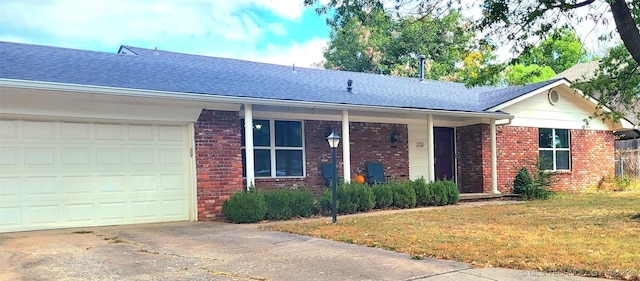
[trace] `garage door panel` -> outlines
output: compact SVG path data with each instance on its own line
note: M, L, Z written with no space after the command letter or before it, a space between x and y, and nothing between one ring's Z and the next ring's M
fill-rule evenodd
M28 225L32 227L51 225L57 225L60 221L59 215L60 213L59 208L59 204L55 203L51 203L49 204L33 204L35 205L28 204L25 209L25 218L28 218Z
M94 196L95 186L95 180L94 176L86 175L88 176L63 176L62 181L63 195L65 199L74 199L78 198L83 199L88 199Z
M101 202L97 203L96 209L96 213L98 220L102 223L123 223L127 221L127 213L129 213L128 206L129 205L127 201L109 201L105 202Z
M50 140L59 138L57 136L55 126L56 128L57 123L53 122L35 121L24 121L23 132L24 138L29 139L46 139Z
M126 196L127 192L127 188L126 177L123 175L103 175L97 177L98 192L97 196L101 198L109 197L107 198L115 197Z
M62 148L62 165L65 167L79 167L77 166L84 167L93 166L93 162L92 156L94 153L93 149L89 148Z
M188 201L185 199L176 199L172 200L162 200L162 209L161 207L162 213L162 217L169 218L174 218L178 220L182 219L183 215L183 213L181 210L188 207Z
M13 169L17 168L22 165L20 160L21 156L19 147L15 146L8 146L3 143L0 147L0 168L5 169Z
M131 205L131 214L133 214L132 219L138 221L153 221L160 217L160 211L159 213L160 207L159 200L139 200L137 201L133 201Z
M19 126L18 121L14 120L0 120L0 138L7 139L17 139L19 136L19 130L18 132Z
M21 178L17 177L4 177L0 179L0 202L4 203L13 202L21 200Z
M129 151L129 157L130 155L129 161L131 168L144 167L154 167L157 160L156 161L155 153L153 149L143 148L130 148Z
M61 139L66 140L87 140L92 139L92 131L93 126L89 123L79 123L62 122L60 125L60 135Z
M96 133L95 134L96 139L101 140L125 140L123 126L118 124L96 124L95 129Z
M92 225L95 220L95 204L89 203L79 203L75 204L69 203L62 206L65 217L65 222L69 225L77 226L80 225Z
M10 120L0 120L0 232L57 228L187 220L189 219L190 165L189 147L191 143L186 126L146 124L120 124Z
M40 177L37 176L33 177L25 177L25 201L56 201L58 196L57 192L60 188L57 177L53 176L44 176Z
M158 126L158 140L163 141L180 141L184 140L184 127L180 126Z
M159 154L160 152L160 166L165 168L176 167L183 167L185 163L184 162L184 156L186 152L182 149L160 149Z
M123 148L101 148L97 150L97 166L101 167L102 166L110 167L116 166L119 168L125 168L124 155L125 152Z
M24 152L24 163L26 168L40 168L38 169L47 168L55 168L58 166L57 163L57 148L53 147L25 147Z
M155 139L154 128L152 125L129 125L128 127L129 139L130 140L142 141L149 140L153 140Z

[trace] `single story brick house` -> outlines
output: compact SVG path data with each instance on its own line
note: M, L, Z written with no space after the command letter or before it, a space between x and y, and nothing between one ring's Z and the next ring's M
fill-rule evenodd
M486 87L466 88L463 84L360 73L292 67L123 46L116 52L110 53L2 42L0 52L0 232L88 226L219 219L222 203L232 194L253 185L257 188L291 188L306 186L318 195L325 186L320 165L330 162L331 153L325 138L333 129L343 137L337 154L340 177L349 180L353 175L365 173L365 162L381 162L386 176L395 179L454 179L462 193L508 193L517 170L542 155L553 160L547 168L560 172L554 188L560 190L580 190L596 184L604 176L614 173L613 131L633 127L626 119L616 123L598 120L584 121L595 109L595 103L572 89L568 80L557 79L525 86L504 88Z

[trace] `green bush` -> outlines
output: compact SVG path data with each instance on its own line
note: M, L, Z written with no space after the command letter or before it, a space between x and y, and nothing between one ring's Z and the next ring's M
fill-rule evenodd
M262 193L254 191L242 191L234 194L227 200L223 203L222 212L228 221L236 223L253 223L258 222L264 219L266 214L266 204L264 196Z
M313 194L309 190L305 188L301 188L296 190L292 190L291 192L293 196L292 204L291 208L293 212L293 216L304 217L309 217L313 214L315 207Z
M442 181L434 181L436 182L432 182L429 184L431 191L432 196L430 201L431 201L433 205L442 206L447 204L448 202L449 193L447 185Z
M430 204L431 196L431 191L426 180L422 177L412 182L412 185L414 189L416 196L416 205L421 206L429 205Z
M527 187L526 186L531 184L532 183L532 179L526 167L522 167L518 172L514 180L513 185L512 192L515 194L522 194L523 190Z
M447 205L448 204L455 204L459 202L459 191L457 187L456 183L450 180L446 180L442 182L446 187L448 191Z
M343 214L349 214L371 210L375 205L375 198L372 189L367 185L355 183L346 183L342 182L337 188L337 212ZM332 192L328 187L318 201L320 209L323 214L330 214L331 212L332 196L331 198Z
M513 192L516 194L520 194L522 199L529 200L545 200L549 198L554 194L549 188L553 182L554 172L544 170L544 169L539 168L548 166L548 159L537 159L535 163L533 163L536 169L532 171L530 176L529 171L524 167L519 170L514 181Z
M390 183L393 194L393 206L400 208L410 208L415 207L416 203L416 194L411 182L407 181L408 182L394 182Z
M393 202L393 192L390 185L388 184L375 184L372 188L373 193L375 198L375 207L381 209L387 208L391 206Z
M293 198L292 194L289 190L281 189L276 189L278 190L262 191L264 195L266 206L266 219L273 220L285 220L293 217L293 210L290 208L293 204Z
M323 193L318 200L318 206L320 214L327 215L327 214L331 214L332 206L332 189L330 188L325 188L323 192Z

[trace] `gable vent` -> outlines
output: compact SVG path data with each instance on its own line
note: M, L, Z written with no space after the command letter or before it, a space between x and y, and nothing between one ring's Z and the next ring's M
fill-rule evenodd
M554 105L558 103L559 99L559 94L556 90L552 89L551 89L548 94L548 99L550 103L550 104Z

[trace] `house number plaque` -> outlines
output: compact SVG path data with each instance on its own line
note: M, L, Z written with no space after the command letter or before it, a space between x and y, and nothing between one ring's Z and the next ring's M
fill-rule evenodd
M424 142L416 142L416 147L424 147Z

